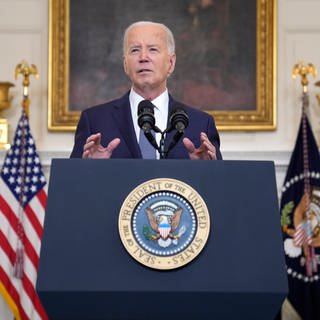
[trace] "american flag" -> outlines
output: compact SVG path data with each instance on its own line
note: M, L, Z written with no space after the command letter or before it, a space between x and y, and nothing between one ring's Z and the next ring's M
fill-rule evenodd
M27 116L23 111L16 130L13 144L7 153L1 172L0 183L0 291L16 319L48 319L35 290L42 234L45 209L47 197L46 190L46 181L42 171L40 160L36 150L35 142L31 134Z

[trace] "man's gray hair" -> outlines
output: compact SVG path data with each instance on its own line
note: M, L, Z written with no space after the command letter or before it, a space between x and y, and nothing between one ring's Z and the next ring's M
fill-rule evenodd
M129 25L125 31L123 39L123 54L125 54L126 48L127 43L128 33L133 27L149 25L153 25L160 26L166 33L167 42L167 46L169 54L173 54L175 51L175 42L174 37L172 32L168 27L161 23L151 22L153 21L138 21Z

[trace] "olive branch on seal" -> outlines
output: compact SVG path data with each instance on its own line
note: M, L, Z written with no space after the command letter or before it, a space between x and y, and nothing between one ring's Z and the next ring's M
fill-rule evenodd
M154 235L150 230L149 226L145 224L143 226L143 234L146 239L147 240L151 240Z
M281 226L290 225L291 223L290 215L292 212L294 206L294 202L292 201L290 201L284 206L281 212Z

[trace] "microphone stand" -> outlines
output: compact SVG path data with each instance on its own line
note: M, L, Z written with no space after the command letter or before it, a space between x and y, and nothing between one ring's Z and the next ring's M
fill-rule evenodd
M165 131L161 132L161 136L160 140L159 149L160 159L165 159L166 157L165 146L164 142L165 142L164 136L166 132L166 129Z
M160 139L159 146L155 145L156 143L154 139L154 143L152 143L145 131L146 136L149 141L155 148L159 153L160 157L160 159L166 159L168 155L168 154L178 142L183 134L185 130L180 130L176 132L167 150L165 150L165 134L169 132L174 128L170 127L163 131L161 130L156 126L155 125L152 129L157 133L161 133L161 137Z
M163 131L161 130L156 126L154 126L153 129L155 133L159 133L161 134L160 143L159 141L159 146L155 147L158 152L159 152L160 158L160 159L164 159L166 158L165 143L165 139L164 137L167 130Z

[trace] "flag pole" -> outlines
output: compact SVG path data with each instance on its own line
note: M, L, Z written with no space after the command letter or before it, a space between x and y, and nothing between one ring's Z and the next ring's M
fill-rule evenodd
M21 142L20 146L21 156L22 161L21 161L19 170L21 179L21 191L19 195L19 208L18 213L17 232L18 240L17 245L16 256L14 264L13 275L17 278L21 279L23 276L24 254L24 241L25 233L23 225L23 215L25 203L25 192L24 192L26 185L26 162L27 156L26 151L27 139L25 130L22 130L21 135ZM38 71L35 65L31 64L31 66L24 60L16 66L15 71L15 78L17 79L20 74L23 76L23 97L21 105L22 105L23 112L28 119L29 117L29 110L30 102L29 95L30 75L34 75L37 79L39 76Z
M304 182L304 191L305 207L304 218L306 222L307 241L303 245L303 249L305 253L306 261L306 273L308 276L312 276L312 274L317 272L317 258L316 258L314 246L311 245L312 237L311 207L312 193L310 180L309 167L309 152L308 148L307 125L307 115L309 104L308 79L308 75L312 75L314 78L317 74L317 69L313 64L309 63L307 65L302 61L294 65L292 75L295 80L299 76L301 76L301 84L303 88L302 97L302 120L303 150L303 160Z

